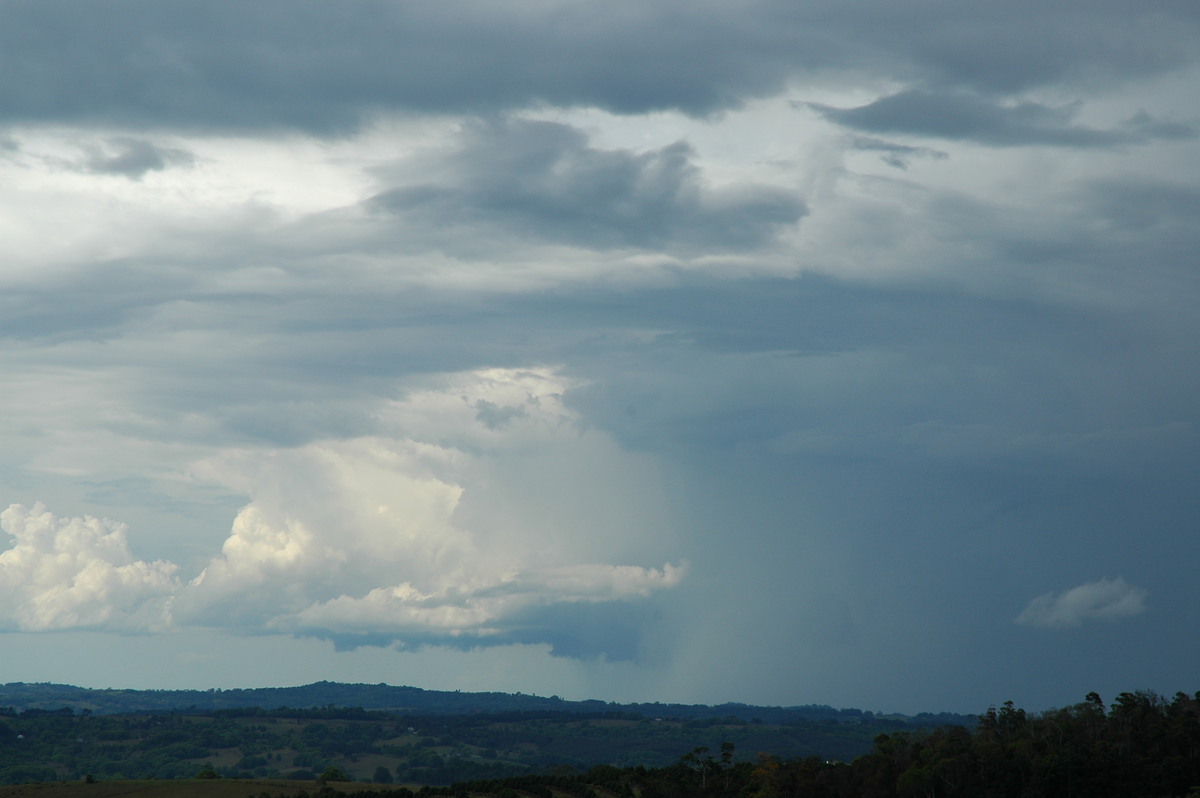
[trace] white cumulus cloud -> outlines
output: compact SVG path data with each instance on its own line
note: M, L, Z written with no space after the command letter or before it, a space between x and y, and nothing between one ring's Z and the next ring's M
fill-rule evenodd
M33 631L80 628L138 632L198 627L317 636L347 647L369 644L415 648L429 644L462 647L524 643L548 644L562 656L635 658L645 617L631 606L679 584L686 568L666 561L672 546L653 539L666 537L655 473L644 457L622 450L607 434L583 427L563 397L575 385L552 368L490 369L428 376L377 408L377 434L341 439L320 439L298 446L225 449L192 465L191 477L248 496L221 546L190 579L174 563L138 561L129 548L124 524L95 518L57 518L43 506L12 505L0 518L15 542L0 555L0 628Z
M1087 621L1100 620L1117 620L1135 616L1144 612L1147 593L1144 589L1128 584L1121 576L1114 579L1105 578L1077 586L1059 594L1047 593L1033 599L1015 620L1020 624L1046 628L1061 628L1076 627Z
M25 631L106 628L128 631L156 631L170 626L170 600L178 584L175 564L161 561L150 562L135 560L126 541L126 525L93 517L58 518L39 503L30 508L14 503L0 514L0 527L14 538L11 546L0 554L0 627Z
M597 605L643 600L680 582L685 567L665 562L663 547L645 544L650 522L630 523L623 505L637 512L655 505L654 475L637 456L621 451L606 434L582 428L562 397L574 385L551 368L491 369L432 376L377 411L382 434L338 440L320 440L296 447L228 450L195 465L195 476L249 496L219 553L181 590L173 609L178 622L328 637L342 645L389 644L411 647L432 643L458 646L558 641L573 615L586 614L629 627L627 614L598 612ZM605 655L604 645L588 648L573 642L568 650ZM616 643L626 657L632 649L627 636ZM649 558L652 566L629 564Z
M250 495L253 500L239 512L219 553L184 590L176 609L181 620L203 623L267 624L322 600L395 583L400 575L427 591L471 580L468 568L473 546L467 534L451 520L462 490L452 479L454 452L404 440L371 437L337 441L320 441L293 449L233 450L199 465L197 472Z
M307 608L288 621L297 628L334 629L395 635L401 639L413 632L426 634L437 631L479 642L495 637L508 641L506 633L511 631L509 619L534 607L560 603L583 602L593 603L645 597L657 590L676 586L684 575L684 567L667 564L662 569L589 564L505 576L490 584L479 585L471 589L444 589L435 594L424 594L407 582L394 587L377 588L360 598L345 595Z

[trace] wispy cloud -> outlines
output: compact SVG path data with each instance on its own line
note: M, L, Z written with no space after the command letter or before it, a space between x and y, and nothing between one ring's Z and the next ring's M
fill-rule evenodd
M907 134L974 141L1000 147L1039 145L1079 148L1099 148L1148 143L1159 139L1172 140L1196 138L1200 133L1193 123L1155 119L1142 111L1112 129L1088 127L1073 122L1080 109L1079 103L1051 106L1028 100L1005 104L989 97L972 93L919 90L911 90L880 98L869 104L853 108L837 108L816 104L808 105L832 121L853 129L870 132Z
M1076 627L1088 621L1111 621L1133 617L1145 611L1147 591L1138 587L1127 584L1121 576L1114 579L1105 578L1077 586L1060 594L1046 593L1032 600L1015 620L1020 624L1050 629Z
M123 176L138 181L151 171L161 171L173 166L192 166L195 162L195 156L186 150L161 146L144 139L124 137L111 140L106 147L93 149L79 168L89 173Z
M925 147L903 145L870 137L858 136L848 136L847 141L847 146L856 150L878 152L882 161L892 167L903 170L907 169L911 160L921 158L936 160L943 160L949 157L947 153L943 151Z

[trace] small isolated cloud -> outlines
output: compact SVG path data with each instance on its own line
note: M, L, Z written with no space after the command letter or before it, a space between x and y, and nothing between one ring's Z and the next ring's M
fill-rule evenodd
M1032 600L1016 619L1016 623L1043 628L1064 628L1077 627L1085 622L1097 620L1118 620L1144 613L1147 591L1128 584L1120 577L1113 579L1106 578L1080 585L1060 594L1046 593Z
M476 419L493 431L504 426L510 421L527 415L524 405L511 405L501 406L488 400L480 399L473 404L477 410Z
M853 136L848 139L847 145L855 150L876 152L880 153L880 159L888 165L905 171L913 158L926 158L934 160L943 160L949 157L947 152L926 147L903 145L871 137Z
M1151 141L1195 138L1200 131L1190 124L1157 120L1142 111L1112 130L1079 126L1073 121L1081 105L1076 103L1053 107L1028 100L1007 104L979 95L963 92L939 92L913 89L883 97L863 106L851 108L838 108L812 103L806 105L833 122L863 132L905 134L971 141L999 147L1035 145L1098 148L1147 143Z
M147 140L132 138L118 138L109 142L108 149L92 151L81 166L82 170L91 173L123 176L133 180L139 180L151 171L162 171L171 166L189 166L195 164L195 156L188 151L159 146Z
M58 518L39 503L30 508L14 503L0 514L0 527L15 539L11 547L0 554L0 629L32 631L101 628L125 631L154 631L170 626L170 598L178 587L174 563L135 561L128 547L125 525L88 516L80 518Z

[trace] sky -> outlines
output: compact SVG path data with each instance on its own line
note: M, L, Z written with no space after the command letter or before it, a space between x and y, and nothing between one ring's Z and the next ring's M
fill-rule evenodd
M1006 700L1035 711L1138 689L1195 692L1200 648L1200 437L1200 7L1193 0L982 3L975 0L513 0L431 3L295 0L0 0L0 509L0 680L143 688L278 687L327 680L633 701L857 707L877 711L980 711Z

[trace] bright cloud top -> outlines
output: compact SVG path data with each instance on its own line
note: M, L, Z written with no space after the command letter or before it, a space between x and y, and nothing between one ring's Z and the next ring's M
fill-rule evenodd
M174 563L135 561L126 540L127 528L122 524L92 517L58 518L39 503L30 508L15 504L0 513L0 527L15 539L9 549L0 554L0 629L35 631L81 628L104 628L118 630L159 630L168 626L170 597L178 588Z
M1065 628L1076 627L1088 621L1103 620L1117 620L1135 616L1145 611L1146 590L1127 584L1121 576L1114 579L1105 578L1077 586L1060 594L1046 593L1032 600L1016 619L1016 623L1045 628Z
M310 635L332 639L340 646L441 644L462 647L514 643L557 643L573 614L572 608L645 599L680 582L685 568L670 564L654 567L581 560L590 555L612 560L626 556L629 538L613 533L582 548L569 542L575 530L521 526L513 511L489 519L458 512L466 494L506 478L492 458L501 450L511 457L601 458L612 468L633 467L599 435L582 431L560 397L570 383L550 370L488 370L445 376L380 410L396 435L317 441L292 449L231 449L194 465L194 477L250 495L219 552L195 577L181 583L174 564L134 562L121 525L92 518L58 520L39 505L31 510L15 504L4 513L4 528L17 538L15 547L0 556L4 622L22 630L94 628L140 631L191 625ZM569 647L572 655L636 656L636 623L617 646Z

